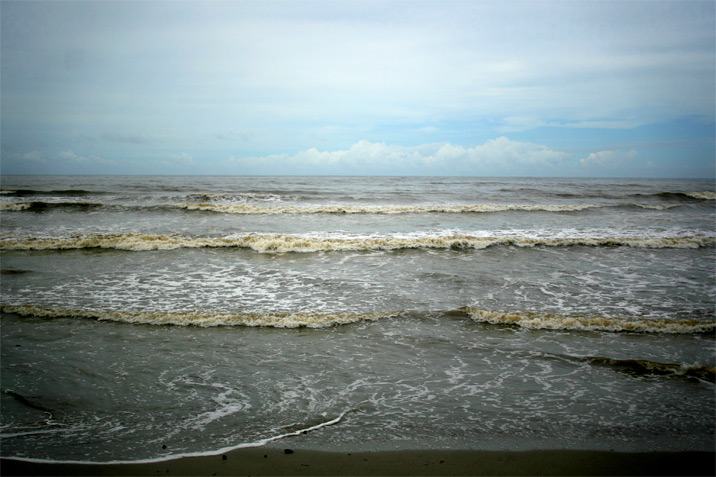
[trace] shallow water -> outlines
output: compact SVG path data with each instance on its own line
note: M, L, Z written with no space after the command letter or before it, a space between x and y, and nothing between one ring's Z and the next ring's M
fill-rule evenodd
M502 449L565 448L639 450L713 450L714 440L716 203L713 183L707 181L433 178L63 177L3 177L0 194L2 294L2 455L41 459L93 461L137 460L204 452L261 442L282 436L295 447L363 450L427 448Z

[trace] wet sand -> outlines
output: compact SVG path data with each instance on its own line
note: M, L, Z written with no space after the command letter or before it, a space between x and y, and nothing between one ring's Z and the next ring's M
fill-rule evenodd
M238 450L214 456L188 457L152 463L126 464L58 464L36 463L7 459L1 461L0 474L4 476L17 475L209 475L466 475L716 475L716 452L668 452L630 453L607 451L462 451L440 450L368 452L328 452L308 450L293 450L270 448L252 448Z

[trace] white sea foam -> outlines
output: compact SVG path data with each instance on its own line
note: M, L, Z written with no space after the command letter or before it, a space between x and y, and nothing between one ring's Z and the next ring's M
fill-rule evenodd
M374 321L397 316L399 312L347 313L243 313L200 311L178 311L174 312L146 311L125 311L52 308L30 305L2 305L0 309L3 313L12 313L24 316L32 316L48 318L68 317L94 319L101 321L112 321L139 324L212 327L223 326L273 327L278 328L323 328L331 326L355 323L363 321Z
M508 312L487 310L473 307L465 307L461 309L475 321L493 324L514 325L526 328L537 329L622 332L672 333L700 333L713 331L716 327L716 322L710 321L675 319L656 319L627 317L627 318L590 315L565 315L550 313L542 313L523 311Z
M289 206L263 207L241 204L228 205L208 203L181 203L174 207L190 210L208 211L238 214L316 214L320 213L341 214L395 214L418 213L480 213L510 211L533 211L562 212L579 211L603 206L592 204L556 205L446 205L424 206L348 206L334 205L312 206Z
M688 364L684 363L678 364L656 362L649 360L625 359L620 359L600 357L585 357L577 358L571 357L569 359L585 361L591 364L614 367L615 369L622 370L632 374L645 375L651 374L656 375L682 377L690 377L713 383L716 381L716 368L712 366L706 366L698 364Z
M645 204L634 204L638 207L646 209L657 210L666 210L680 206L677 204L665 205Z
M125 464L145 464L161 462L182 458L193 457L202 457L213 456L241 449L261 447L265 446L272 442L286 438L296 436L337 424L348 414L357 411L356 407L344 411L336 417L308 427L257 440L252 442L242 443L218 449L205 452L191 452L168 455L151 459L129 460L95 461L61 460L40 459L17 457L7 457L9 459L33 463L74 464L87 464L91 465L96 464L102 465Z
M700 191L698 192L689 192L684 195L699 199L716 200L716 192L710 191Z
M441 249L445 250L478 249L501 245L523 247L545 246L550 247L580 246L623 246L647 248L695 248L713 246L716 242L716 237L682 236L658 237L524 237L517 236L499 237L481 237L470 235L358 236L354 237L268 234L258 234L217 237L192 237L157 234L124 233L120 234L82 234L60 237L46 237L4 238L0 241L0 250L60 250L100 248L133 251L165 250L181 248L245 248L264 253L269 252L367 251L372 250L423 249Z
M36 211L40 211L53 208L63 208L83 210L105 206L106 204L92 202L76 201L57 201L53 202L39 201L34 201L30 202L22 202L0 203L0 211L22 211L27 210Z
M20 211L29 209L33 204L29 202L24 202L22 203L0 203L0 211Z
M364 321L374 321L398 316L400 312L342 313L240 313L197 311L152 312L71 309L53 308L30 305L2 305L0 311L6 313L47 318L72 317L140 324L211 327L224 326L274 327L279 328L324 328L330 326L348 324ZM713 331L716 327L716 322L711 321L680 319L666 319L626 317L612 317L593 315L567 315L526 311L517 311L509 312L488 310L467 306L460 309L475 321L501 325L514 325L526 328L560 330L665 333L701 333Z

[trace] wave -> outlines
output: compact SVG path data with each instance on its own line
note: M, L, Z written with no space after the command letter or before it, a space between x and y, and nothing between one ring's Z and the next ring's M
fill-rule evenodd
M92 208L104 208L116 210L183 210L187 211L249 215L347 214L396 214L417 214L434 213L471 214L509 212L537 212L560 213L578 212L593 209L618 207L657 210L665 210L681 206L681 204L651 204L645 203L526 205L512 204L506 205L400 205L361 206L331 205L301 206L297 205L283 206L257 206L244 203L236 204L226 204L205 202L191 203L141 205L125 203L70 202L29 201L31 202L10 202L0 203L0 211L13 212L40 212L60 208L86 211ZM266 202L279 201L280 197L267 194L252 194L231 194L231 200L258 200ZM227 194L193 194L196 198L205 200L220 199Z
M265 201L276 201L289 199L296 200L301 198L294 196L287 196L280 193L266 192L249 192L227 193L223 192L221 193L193 193L188 195L187 198L194 200L208 201L223 200L233 200L244 201L248 200Z
M241 192L195 192L187 194L185 197L205 200L245 198L250 199L269 199L274 200L288 197L293 198L299 197L294 193L282 190L252 190ZM53 197L79 197L91 195L103 195L108 192L97 190L73 189L49 190L23 189L0 189L0 195L8 197L30 197L34 196ZM681 192L665 191L648 194L637 193L627 197L654 198L665 200L716 200L716 191L691 191ZM596 193L551 193L531 188L523 188L521 189L501 189L502 192L526 192L527 194L542 193L546 195L564 198L604 198L615 199L621 197ZM178 192L182 190L172 187L167 189L161 189L171 192Z
M670 200L682 200L693 201L693 199L704 200L716 200L716 192L710 191L695 191L691 192L664 192L653 195L659 198Z
M241 313L217 311L178 311L174 312L91 310L51 308L29 305L2 305L0 309L1 313L7 313L44 318L60 318L65 317L90 319L137 324L211 327L226 326L266 327L281 328L323 328L366 321L374 321L397 316L400 312L348 313L261 313L249 312Z
M658 210L667 210L672 208L679 207L679 205L677 204L662 205L652 204L632 204L630 205L625 205L625 207L636 207L645 209Z
M35 250L110 249L132 251L168 250L182 248L244 248L263 253L350 251L421 249L456 250L483 249L495 246L537 247L559 247L576 246L609 247L623 246L645 248L696 248L713 246L716 242L716 237L585 237L563 238L497 237L479 237L464 235L409 237L384 236L342 237L301 236L274 234L258 234L218 237L193 237L157 234L121 233L117 234L81 234L59 237L0 238L0 250Z
M560 205L468 205L402 206L346 206L336 205L314 206L286 206L264 207L241 204L231 205L204 203L185 203L174 205L178 208L195 211L203 211L238 214L395 214L418 213L481 213L513 211L573 212L593 208L603 207L593 204Z
M55 202L34 201L30 202L8 203L0 203L0 211L24 211L39 212L57 208L85 210L92 208L102 207L105 205L100 203L80 202Z
M7 395L12 397L18 402L30 408L38 410L49 413L54 413L51 409L38 403L35 398L29 398L19 393L12 390L3 390L2 392Z
M637 208L657 210L665 210L681 206L679 204L643 204L639 203L619 204L579 204L533 205L428 205L421 206L405 205L379 206L354 206L334 205L312 206L282 206L266 207L243 204L184 203L171 206L177 208L194 211L250 215L289 214L409 214L432 213L489 213L517 211L522 212L578 212L583 210L616 207Z
M10 190L12 189L0 189L0 195L7 197L30 197L34 196L53 197L78 197L92 195L99 195L104 194L104 192L98 191L92 191L80 189L57 190L43 191L45 190L22 189Z
M593 315L566 315L523 311L513 312L494 311L471 307L464 307L459 310L465 312L473 321L499 325L510 325L533 329L584 331L631 332L654 333L710 333L716 329L716 322L712 321L655 319L641 318L629 318L609 317Z
M3 268L1 269L0 270L0 275L18 275L22 274L31 273L27 270L15 269L7 269Z
M277 313L212 311L200 310L158 311L126 311L56 308L26 304L0 306L1 313L42 318L77 318L136 324L209 327L232 326L285 328L321 328L407 316L401 311L352 313L348 312L331 313L289 312ZM444 314L466 316L475 321L495 325L510 325L533 329L576 331L629 332L678 334L711 333L716 329L716 321L683 320L675 319L621 318L614 317L561 315L549 313L492 311L467 306ZM666 365L660 369L675 373L676 369ZM639 362L633 366L647 366ZM626 361L622 366L632 366ZM590 358L596 362L601 358Z
M714 383L716 383L716 367L687 364L673 364L656 362L647 360L625 359L619 359L600 357L586 357L578 359L591 364L610 367L622 372L638 376L646 376L651 375L681 377L694 378Z
M687 195L700 199L709 200L716 200L716 192L710 191L703 191L701 192L697 192L687 193Z

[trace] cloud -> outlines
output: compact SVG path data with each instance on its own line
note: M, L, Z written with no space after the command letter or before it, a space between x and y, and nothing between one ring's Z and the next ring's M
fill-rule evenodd
M434 134L439 132L440 131L437 127L431 126L426 126L418 129L418 132L426 134Z
M102 138L106 140L118 143L128 144L145 145L149 145L152 143L149 139L142 135L136 134L129 134L107 133L102 134Z
M541 127L566 128L591 129L634 129L647 123L646 121L627 118L623 118L602 120L598 119L588 120L545 120L529 116L512 116L501 119L502 125L497 128L498 131L508 133L526 131Z
M42 152L36 151L31 151L20 156L19 159L24 162L37 163L44 163L43 156Z
M215 138L222 141L241 141L245 142L251 139L251 133L243 131L236 132L233 131L229 132L222 132L214 134Z
M713 7L707 2L650 3L630 2L397 2L366 2L290 2L278 9L270 2L131 2L53 3L53 9L15 1L4 5L3 88L9 92L42 94L42 108L57 106L62 114L71 111L73 103L91 97L97 111L122 112L108 118L99 114L94 117L119 131L137 121L153 126L169 119L175 127L200 128L198 121L176 121L177 117L209 118L207 125L240 123L239 128L274 119L301 121L307 118L327 124L391 121L431 120L447 117L462 119L507 118L505 127L526 128L546 123L576 127L619 127L627 110L633 117L623 125L684 115L713 114ZM129 134L106 134L110 141L144 144L148 138ZM93 73L80 78L67 71L67 54L71 65L93 66ZM47 55L66 59L55 63L59 71L48 71ZM511 125L515 117L535 116ZM20 103L14 114L29 109ZM51 21L53 29L42 28Z
M78 155L71 151L67 151L60 153L57 157L62 160L71 163L85 165L101 165L105 166L110 165L116 165L116 161L109 160L95 155L85 156Z
M580 163L582 166L591 167L595 166L602 167L607 166L611 167L624 165L638 156L638 152L633 149L626 151L619 151L607 150L589 154L586 158L580 159Z
M655 162L679 166L687 157L713 171L714 77L714 10L712 2L525 2L323 1L310 2L242 2L1 2L2 141L19 152L40 150L47 161L59 164L58 153L71 148L80 157L110 158L135 168L133 172L174 172L169 165L185 150L196 156L195 173L224 173L216 162L235 154L232 172L277 173L290 166L292 173L404 173L544 175L564 173L559 162L571 160L572 173L608 165L607 151L617 151L616 142L701 140L696 150L673 150ZM580 156L567 159L556 144ZM167 161L165 169L150 161ZM66 164L80 164L68 156Z
M411 146L389 145L382 142L358 141L347 150L323 151L312 148L293 154L272 155L261 157L231 157L224 163L228 167L255 171L294 171L320 173L348 174L365 173L396 174L436 174L515 175L515 171L544 175L556 171L556 167L570 156L566 153L552 149L547 146L528 142L513 141L503 136L478 146L468 147L446 143L439 143Z
M171 159L162 163L170 166L176 166L184 168L194 167L198 165L190 153L183 152L179 154L172 155Z
M47 162L42 153L36 150L24 153L14 151L4 150L1 157L2 172L6 174L12 174L21 173L25 170L36 171L40 169L44 170Z
M2 154L2 174L96 174L121 172L121 168L118 162L95 155L82 155L69 150L54 154L47 155L35 150L25 153L9 152Z

